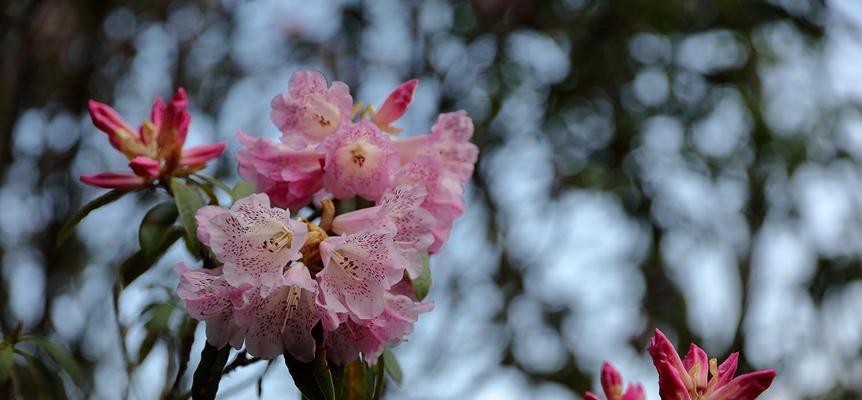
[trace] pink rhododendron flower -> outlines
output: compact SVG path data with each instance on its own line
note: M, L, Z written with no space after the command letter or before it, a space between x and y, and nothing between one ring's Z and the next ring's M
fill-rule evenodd
M422 204L422 208L426 209L433 217L435 221L432 230L434 241L428 249L429 253L436 253L448 240L454 221L464 212L463 195L463 186L454 175L446 172L439 154L421 154L400 168L394 179L394 184L423 184L427 189L427 195Z
M405 82L398 86L387 98L377 113L375 113L371 120L375 124L382 130L391 133L397 134L401 129L390 127L391 123L401 118L406 111L413 99L413 95L418 84L418 80L413 79Z
M95 126L107 134L112 146L123 153L130 161L129 166L133 173L104 173L80 176L81 181L87 184L104 188L131 189L147 186L160 176L184 176L204 168L208 160L220 156L225 147L224 143L210 144L183 150L190 120L186 95L181 87L167 105L159 97L155 102L151 112L150 120L144 121L138 131L133 130L114 109L105 104L90 100L89 105L90 115Z
M208 233L208 241L214 253L224 264L224 275L229 284L236 286L246 283L264 287L263 296L268 294L266 289L278 283L288 263L300 257L299 249L305 244L307 229L304 223L290 219L290 211L271 207L267 194L254 194L236 202L230 209L218 214L211 209L204 209L199 218Z
M287 143L301 147L306 144L317 144L336 131L340 125L351 118L353 101L346 84L336 81L329 87L325 78L319 71L301 70L294 73L290 79L288 93L278 95L272 99L271 119L284 135L283 140Z
M646 400L646 396L644 392L643 387L639 384L629 384L624 393L622 378L618 371L608 362L602 363L601 383L607 400ZM598 396L588 391L585 395L585 400L599 400Z
M277 281L274 288L267 294L257 289L246 292L244 297L245 305L236 311L238 324L247 329L245 343L246 349L250 354L265 359L273 359L287 350L296 359L307 362L314 359L315 343L311 330L320 319L319 307L315 303L316 282L312 279L306 266L295 261Z
M242 347L245 332L234 321L234 311L236 307L242 304L242 296L249 286L234 287L227 283L220 268L211 270L201 269L191 269L182 263L176 269L181 278L180 282L177 288L177 293L191 316L195 319L206 322L206 334L208 342L219 349L229 343L236 348Z
M719 367L716 359L708 359L706 353L692 342L688 353L684 359L680 358L673 345L661 331L656 329L648 350L659 375L660 397L665 400L753 400L769 387L775 376L775 371L768 369L733 377L737 367L738 353L732 353Z
M464 110L439 115L437 122L432 128L430 134L412 137L397 142L403 162L407 162L421 154L435 152L440 155L445 170L452 173L463 183L469 180L471 176L478 157L478 147L470 141L474 130L472 121Z
M255 184L257 191L267 193L274 204L280 207L298 209L308 205L312 200L313 196L323 188L323 170L324 154L312 148L296 149L282 143L276 143L265 139L253 137L241 131L236 134L242 146L237 154L239 169L239 175L244 179Z
M404 184L396 186L384 194L374 207L365 208L336 216L332 225L332 230L338 234L346 234L358 232L369 227L381 227L385 224L394 224L396 231L394 239L396 245L408 261L407 269L411 277L418 277L421 273L422 263L421 252L426 251L434 241L432 231L435 221L432 215L420 206L426 198L427 192L423 186L419 185Z
M345 199L357 195L373 201L378 199L390 185L393 175L398 168L399 162L398 150L390 138L379 130L375 125L367 121L359 122L345 126L327 139L322 145L326 152L324 181L324 188L338 199Z
M402 279L407 262L395 245L394 238L396 232L393 227L384 227L342 236L328 237L319 246L324 268L316 275L320 286L322 303L329 311L343 313L349 312L361 319L369 319L380 315L384 308L384 293L395 284Z
M385 347L391 347L398 344L413 331L413 325L418 318L419 314L430 311L434 305L430 303L421 304L406 296L385 293L385 310L375 318L363 320L351 317L346 314L341 314L338 318L342 319L337 329L327 332L325 340L328 358L333 362L340 365L344 365L356 359L359 353L363 353L363 358L371 365L375 364Z

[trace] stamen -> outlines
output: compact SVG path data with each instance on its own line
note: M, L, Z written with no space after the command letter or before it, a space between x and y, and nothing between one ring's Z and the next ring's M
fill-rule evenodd
M717 359L712 357L709 361L709 370L712 377L717 378L719 377Z

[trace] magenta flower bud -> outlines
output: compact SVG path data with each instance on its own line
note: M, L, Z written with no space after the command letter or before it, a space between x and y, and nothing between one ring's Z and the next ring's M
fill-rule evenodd
M403 116L412 101L414 92L418 85L418 79L411 79L398 86L387 98L377 113L373 117L371 121L384 130L388 130L390 124Z
M134 174L114 173L109 172L93 175L83 175L79 178L83 183L94 186L111 189L123 189L127 190L139 188L145 186L148 181L144 178Z
M189 148L182 151L180 161L180 166L186 168L193 169L204 166L209 160L221 156L226 146L226 144L222 142L206 145Z
M123 119L114 109L107 105L89 99L88 106L93 124L100 130L107 134L112 147L122 152L130 159L141 152L144 146L139 134L132 128Z
M144 156L137 156L129 163L129 167L133 170L136 175L147 178L153 178L159 176L160 166L160 162Z
M623 382L621 376L611 363L606 361L602 364L601 375L601 384L607 400L647 400L643 388L640 384L629 384L624 394L623 389ZM599 400L598 396L588 391L585 395L585 399L590 400Z

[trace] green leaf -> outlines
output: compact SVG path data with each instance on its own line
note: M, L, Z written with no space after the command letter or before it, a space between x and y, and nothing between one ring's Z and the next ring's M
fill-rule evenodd
M381 364L386 363L381 359L373 366L368 366L363 363L365 372L364 374L365 380L365 399L378 400L382 394L384 370Z
M284 354L285 362L293 379L295 384L302 394L302 395L310 400L335 400L335 388L332 375L327 363L325 347L318 345L318 350L315 355L315 359L311 362L303 362L296 359L286 351Z
M115 201L131 191L113 190L98 197L83 206L69 218L59 230L57 236L57 241L56 245L58 246L64 242L75 227L91 212L99 208Z
M215 398L224 367L227 362L230 352L230 346L225 345L222 349L218 349L206 342L201 354L201 360L193 376L192 391L192 398L196 400L211 400Z
M171 179L171 188L182 223L185 229L185 237L186 243L191 253L197 257L199 254L199 243L196 237L197 224L195 218L196 211L204 205L204 201L196 190L184 184L177 179Z
M426 251L422 256L423 263L422 268L422 272L420 276L412 280L412 285L418 301L422 301L427 295L429 293L432 282L431 278L430 261L429 255Z
M5 343L0 346L0 384L4 384L9 377L14 361L14 348L9 343Z
M139 364L143 362L147 357L153 348L159 336L159 333L155 331L149 331L146 336L141 345L138 351L137 359Z
M230 194L234 202L240 199L247 197L255 192L256 189L254 184L246 181L240 180L231 190Z
M82 375L77 363L68 351L64 348L50 341L46 338L40 337L33 337L32 339L39 347L43 349L52 360L61 368L66 371L73 381L77 383L82 382Z
M147 254L142 250L138 251L133 254L122 263L119 268L119 272L123 286L127 286L157 262L161 257L179 238L183 236L183 230L176 228L172 228L162 239L162 241L156 249L152 253Z
M178 216L178 211L174 203L162 203L155 206L148 211L144 217L139 228L138 238L141 250L146 254L152 254L156 250L163 239L171 229Z
M387 348L383 351L382 357L386 373L398 384L401 384L403 380L403 373L399 363L394 353L391 349Z

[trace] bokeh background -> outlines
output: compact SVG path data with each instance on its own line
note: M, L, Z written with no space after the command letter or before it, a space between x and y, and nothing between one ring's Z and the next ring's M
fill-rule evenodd
M78 183L79 174L124 169L125 162L90 123L84 107L89 97L112 104L134 124L146 117L155 96L169 97L178 85L188 89L193 114L189 143L228 141L229 151L208 173L235 183L235 131L242 129L259 136L278 136L268 117L270 98L286 89L289 76L297 68L315 68L350 85L356 99L379 105L395 84L415 76L421 81L413 106L400 124L409 135L427 132L439 112L465 108L473 118L482 154L467 195L470 206L443 252L433 260L435 311L422 317L408 343L396 348L407 379L402 387L389 386L389 399L578 399L583 391L596 388L600 362L610 360L657 399L657 378L645 351L652 328L660 327L683 349L694 340L719 359L736 349L743 352L742 370L775 368L779 376L764 399L856 399L862 397L862 73L862 2L851 0L612 0L336 1L274 0L139 1L5 0L0 7L0 323L5 334L20 322L25 332L43 334L72 351L86 378L82 385L31 368L33 397L43 384L63 385L68 398L157 398L177 371L178 330L185 316L172 297L176 262L190 259L177 244L159 264L123 291L115 308L113 297L118 265L135 250L138 221L159 196L131 196L91 214L68 243L55 249L57 229L79 206L103 192ZM220 398L296 398L282 361L239 368L222 379ZM149 331L158 322L167 329L140 364L136 360ZM203 341L202 327L198 327L190 369L194 369Z

